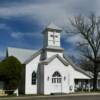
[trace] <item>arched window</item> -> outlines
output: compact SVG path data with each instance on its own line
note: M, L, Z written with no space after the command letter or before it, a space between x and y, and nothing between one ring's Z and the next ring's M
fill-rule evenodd
M61 74L57 71L53 73L52 78L52 83L61 83L62 79Z
M32 76L32 85L35 85L36 83L36 73L37 72L33 71Z
M53 73L55 74L51 75L54 77L61 77L61 74L57 71Z

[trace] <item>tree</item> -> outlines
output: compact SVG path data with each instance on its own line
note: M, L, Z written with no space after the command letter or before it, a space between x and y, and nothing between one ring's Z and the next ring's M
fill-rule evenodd
M93 67L94 67L92 62L89 60L85 59L81 59L79 64L81 68L87 71L89 71L93 73Z
M6 89L12 89L13 90L17 88L19 84L21 78L22 66L22 65L15 57L11 56L7 58L0 63L0 79L4 81L6 84Z
M81 16L74 17L74 18L70 20L71 26L71 28L70 33L74 33L71 35L79 35L81 39L80 40L78 43L78 47L80 50L82 55L84 56L85 60L85 61L89 61L88 65L89 63L91 66L90 68L92 69L90 70L93 74L93 90L97 90L97 81L98 73L100 70L99 71L100 59L100 17L98 17L94 14L92 13L91 15L87 17L85 16L79 15Z

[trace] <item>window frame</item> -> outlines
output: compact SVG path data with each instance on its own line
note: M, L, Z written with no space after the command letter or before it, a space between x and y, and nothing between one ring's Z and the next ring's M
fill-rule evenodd
M52 84L61 84L62 82L62 78L61 74L57 71L55 71L52 76Z
M31 84L34 85L36 85L37 81L37 75L35 71L33 71L32 74Z

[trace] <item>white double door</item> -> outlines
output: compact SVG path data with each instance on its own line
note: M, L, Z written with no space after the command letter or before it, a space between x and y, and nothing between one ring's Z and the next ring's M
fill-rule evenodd
M56 93L62 93L62 78L55 78L54 84L53 82L52 85L52 89L53 91L51 92Z

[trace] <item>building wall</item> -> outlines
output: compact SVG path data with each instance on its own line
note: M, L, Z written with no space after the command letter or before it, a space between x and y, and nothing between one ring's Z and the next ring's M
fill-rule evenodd
M32 72L35 71L37 73L38 66L40 57L40 55L38 56L30 62L27 64L26 63L26 67L25 74L26 72L25 77L25 94L37 94L37 83L36 85L32 85Z
M56 32L57 31L51 32L52 31L47 31L44 35L44 43L43 41L44 47L49 46L59 46L60 48L60 33ZM54 38L52 37L54 34L55 37ZM51 37L51 35L52 35L52 36Z
M74 91L74 85L75 87L74 78L74 71L75 71L73 67L70 65L68 65L68 82L67 80L69 87L69 93L75 92Z
M49 30L48 35L48 46L59 46L60 48L60 33L56 32L50 32ZM54 34L55 38L51 37L51 34L53 36Z
M62 57L63 57L63 53L61 52L48 51L47 52L46 56L47 54L47 58L48 58L54 55L58 54Z
M44 77L44 94L58 93L56 92L61 93L61 92L64 93L68 93L74 91L74 89L70 90L69 89L70 85L73 85L73 77L71 77L71 74L69 70L71 68L67 68L70 66L65 66L61 61L60 62L58 58L56 58L50 63L49 64L49 65L44 66L44 74L45 72ZM58 71L62 76L62 82L60 86L58 88L56 84L55 86L52 82L52 76L55 71ZM70 75L70 79L69 77ZM65 76L65 80L64 78Z
M25 94L38 94L36 93L43 94L59 93L69 93L74 92L75 82L74 84L74 79L89 79L89 77L84 74L80 72L75 70L71 65L66 66L57 58L56 58L51 62L47 65L41 66L40 63L40 55L39 55L27 64L26 65L25 74L26 72L25 77ZM52 81L52 76L55 71L58 71L62 76L62 80L61 84L57 85L58 84L53 84ZM36 85L32 85L31 80L32 82L32 73L33 71L37 72L37 83ZM53 53L55 52L48 52L48 56L50 57L55 54L58 52ZM59 54L62 56L62 53Z

